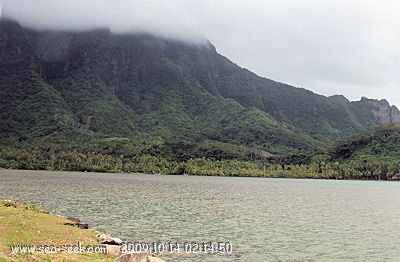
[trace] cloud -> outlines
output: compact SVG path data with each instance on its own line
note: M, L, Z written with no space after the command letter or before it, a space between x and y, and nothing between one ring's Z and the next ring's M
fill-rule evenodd
M3 6L5 14L16 18L24 25L42 29L56 29L83 30L98 27L108 27L115 32L147 31L155 34L177 38L189 41L198 41L204 38L209 39L221 53L240 65L268 78L306 88L325 95L343 94L353 101L363 96L374 98L387 98L390 102L400 105L400 81L398 74L400 66L400 17L397 13L400 8L400 2L396 0L341 0L331 1L309 0L172 0L68 0L4 0Z
M199 34L197 29L199 26L193 16L197 11L190 8L191 1L167 1L145 0L72 0L68 1L38 0L5 0L5 5L4 10L6 15L16 18L19 22L26 26L44 30L85 30L102 27L106 27L118 33L144 31L156 34L189 40L196 40L201 39L201 34Z

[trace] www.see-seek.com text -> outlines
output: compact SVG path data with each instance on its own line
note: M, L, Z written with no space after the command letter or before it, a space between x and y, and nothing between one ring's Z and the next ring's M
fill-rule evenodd
M77 245L61 245L57 246L53 245L35 245L37 246L31 245L10 245L10 249L13 254L55 254L59 253L70 254L107 254L108 252L107 247L103 245L95 245L91 246L91 245L84 246L83 243L78 241Z

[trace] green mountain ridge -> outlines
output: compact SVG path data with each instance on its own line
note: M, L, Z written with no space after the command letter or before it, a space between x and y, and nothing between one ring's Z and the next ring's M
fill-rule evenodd
M174 155L179 151L178 145L189 144L185 158L189 158L191 154L201 157L208 157L202 145L218 145L216 152L229 151L225 158L233 158L239 152L256 152L260 156L282 156L303 153L325 151L335 140L357 133L377 124L400 121L400 111L385 100L363 99L354 103L339 97L325 97L302 88L297 88L260 77L249 71L238 66L219 54L211 43L194 45L175 40L158 38L147 34L114 34L107 30L95 30L88 32L64 32L38 31L21 27L16 21L3 20L0 26L0 134L4 145L9 145L20 141L31 142L41 138L54 143L80 136L84 139L115 137L126 138L133 143L144 140L151 144L146 147L149 154Z

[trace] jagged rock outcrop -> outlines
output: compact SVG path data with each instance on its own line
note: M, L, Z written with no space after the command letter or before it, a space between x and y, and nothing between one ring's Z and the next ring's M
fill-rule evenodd
M395 106L391 106L391 119L392 123L395 123L400 122L400 110Z
M360 101L370 105L371 111L373 115L376 124L391 123L400 122L400 112L396 106L390 106L389 102L385 99L379 100L369 99L365 97L362 97Z

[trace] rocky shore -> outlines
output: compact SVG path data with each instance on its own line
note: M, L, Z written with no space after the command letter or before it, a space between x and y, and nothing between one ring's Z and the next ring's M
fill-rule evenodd
M90 229L88 224L82 223L79 218L71 217L63 217L38 208L32 204L24 205L12 200L0 200L0 231L4 232L0 238L2 243L10 242L10 246L0 246L0 258L9 258L9 261L18 261L22 258L20 256L25 260L30 256L29 261L48 261L50 255L50 261L65 261L66 258L69 261L84 261L87 256L73 257L77 254L62 254L17 254L14 252L10 252L11 245L19 245L25 242L26 244L40 246L49 243L55 244L60 243L67 243L73 241L78 241L106 247L106 253L102 256L115 261L128 262L164 262L149 252L135 253L126 251L122 249L123 242L121 239ZM10 238L17 239L18 242L9 241ZM24 235L33 235L28 238L24 239ZM57 240L56 235L62 236ZM103 260L99 253L99 260ZM28 234L28 232L33 232L33 234ZM47 234L42 233L51 231Z
M96 233L97 239L99 243L105 245L107 248L108 256L115 257L117 261L126 262L164 262L160 259L148 252L135 253L126 251L122 253L122 247L123 241L120 239L97 231L93 229L89 229L89 225L81 222L79 218L71 217L67 217L68 222L65 223L65 225L75 226L81 229L87 229L92 231Z

